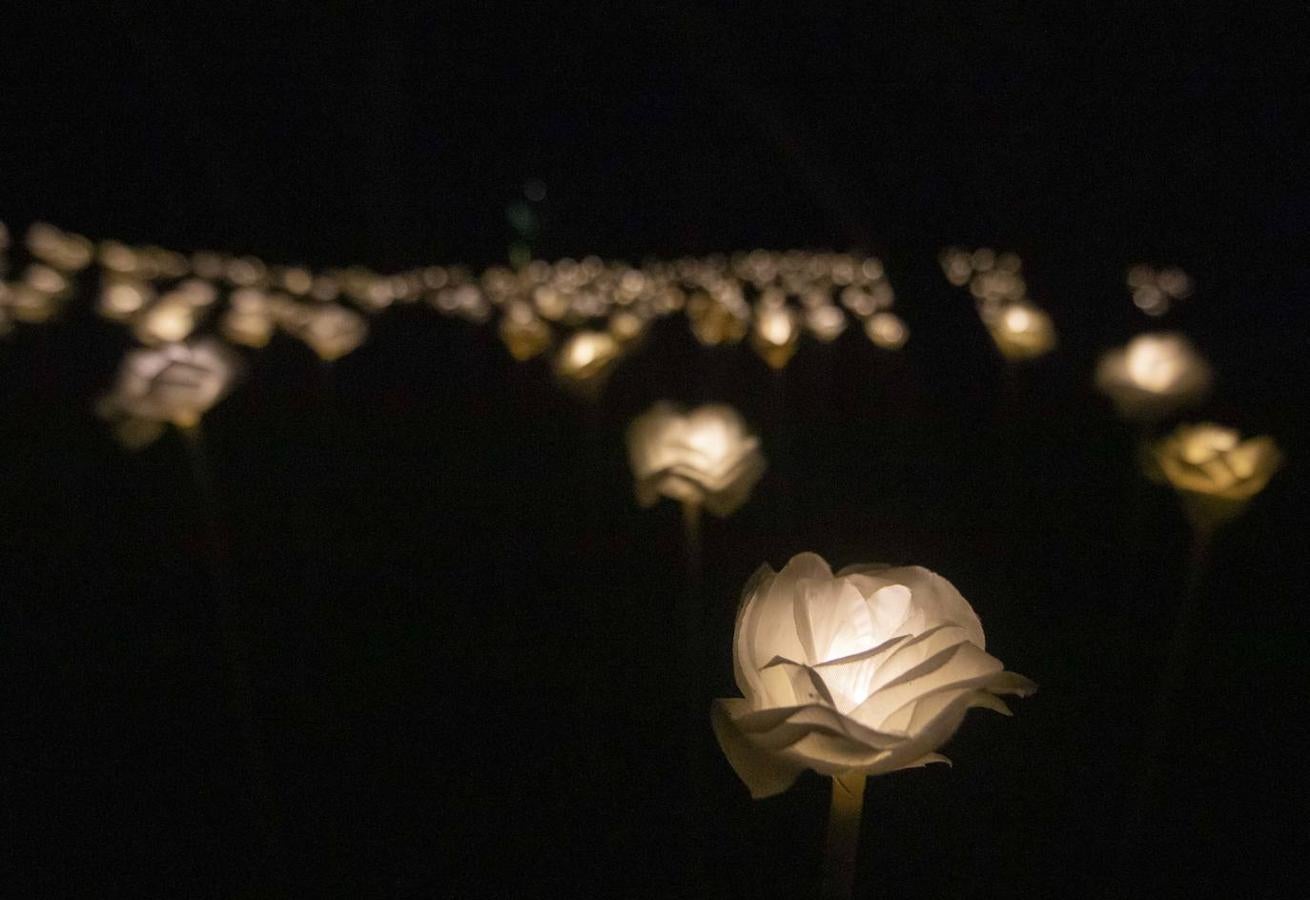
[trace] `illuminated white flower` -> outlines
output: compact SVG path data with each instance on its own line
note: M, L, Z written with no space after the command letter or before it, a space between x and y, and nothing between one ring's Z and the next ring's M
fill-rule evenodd
M752 346L771 368L778 370L784 368L796 351L800 333L796 313L785 305L760 303L756 310L751 339Z
M158 426L170 423L186 429L197 425L204 414L223 398L230 389L236 374L236 361L218 341L203 339L188 343L169 344L153 348L140 348L129 352L123 359L114 389L101 400L100 410L103 415L120 421L120 436L149 435L145 440L128 441L135 444L147 443L162 430Z
M984 317L984 321L997 347L1006 358L1015 361L1038 357L1050 351L1056 345L1056 334L1050 318L1043 310L1024 302L1007 304Z
M1096 381L1098 388L1109 397L1123 416L1136 419L1160 418L1200 401L1208 393L1212 378L1211 368L1185 337L1175 333L1149 333L1136 336L1124 347L1108 351L1097 366Z
M303 341L324 361L334 361L354 351L366 340L369 328L367 320L359 313L347 307L334 303L299 303L291 301L276 306L281 324L290 333Z
M575 333L563 344L555 358L555 370L558 376L568 384L580 389L593 391L599 388L617 360L620 349L618 342L607 332L584 330Z
M702 505L713 514L721 517L728 515L744 503L766 467L758 441L736 410L724 404L704 405L687 414L667 403L660 403L633 421L628 431L628 446L638 502L643 506L652 506L662 495L684 503Z
M1010 713L998 694L1030 695L1036 686L1023 676L1004 671L1001 663L985 652L984 634L977 615L951 583L921 567L851 566L834 576L825 560L812 553L801 553L777 573L765 564L747 585L737 614L733 653L735 680L745 699L717 699L712 708L713 728L726 757L755 798L784 792L805 768L830 776L873 775L946 760L935 752L955 733L969 708L979 706Z

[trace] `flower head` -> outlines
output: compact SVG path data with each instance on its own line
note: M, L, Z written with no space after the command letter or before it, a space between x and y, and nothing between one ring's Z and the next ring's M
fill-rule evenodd
M140 446L157 437L165 423L187 428L196 426L204 414L223 398L230 389L236 373L236 363L229 351L216 341L205 339L192 342L168 344L153 348L139 348L128 353L123 360L115 387L100 401L101 414L118 421L120 437L132 446Z
M1151 454L1156 474L1182 494L1195 521L1203 525L1217 524L1239 513L1248 501L1263 489L1281 465L1282 455L1272 437L1260 436L1243 440L1236 430L1210 423L1179 426L1172 434L1152 445Z
M935 752L955 733L969 707L982 706L1009 714L998 694L1030 695L1037 687L1025 677L1004 671L1001 663L984 651L985 638L978 617L951 583L921 567L852 566L834 576L825 560L810 552L793 557L778 574L764 565L747 585L737 614L733 653L735 679L745 698L716 700L711 713L715 734L731 765L756 798L770 796L788 788L805 768L833 777L853 773L875 775L946 759Z
M1044 311L1025 302L1017 302L1003 306L984 316L984 320L993 339L1003 356L1011 360L1031 359L1043 355L1053 349L1056 343L1055 331L1050 318Z
M1123 416L1136 419L1160 418L1202 400L1210 388L1212 377L1211 368L1185 337L1175 333L1149 333L1136 336L1124 347L1106 352L1098 365L1096 380L1098 388L1109 397Z
M726 516L743 504L766 467L758 442L736 410L723 404L704 405L686 414L668 403L660 403L634 421L628 431L628 445L638 501L643 506L651 506L662 496L703 506L715 515Z

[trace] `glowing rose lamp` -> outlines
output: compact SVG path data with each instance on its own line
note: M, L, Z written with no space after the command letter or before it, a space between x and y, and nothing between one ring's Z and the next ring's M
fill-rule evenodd
M1181 496L1193 526L1201 532L1208 532L1241 513L1250 499L1263 490L1282 463L1282 454L1272 437L1260 436L1243 440L1238 431L1212 423L1182 425L1151 447L1152 475L1170 484Z
M364 316L352 309L335 303L299 303L292 302L282 305L282 324L291 334L300 339L325 363L333 362L351 353L364 343L368 335L368 323Z
M499 322L498 329L502 341L513 358L518 361L523 362L536 357L550 347L552 335L549 325L536 314L531 306L523 302L517 302L508 307Z
M1172 434L1151 444L1146 461L1148 475L1168 483L1180 496L1192 527L1192 540L1183 593L1164 658L1164 662L1136 776L1130 786L1118 860L1121 879L1128 879L1138 850L1167 737L1173 724L1174 697L1182 689L1197 625L1196 619L1212 536L1219 527L1242 512L1249 501L1266 487L1282 463L1282 455L1272 437L1262 436L1243 440L1238 431L1211 423L1179 426Z
M1208 393L1212 379L1211 368L1185 337L1175 333L1149 333L1136 336L1124 347L1106 352L1098 363L1096 382L1099 389L1109 397L1121 415L1128 419L1156 420L1201 401Z
M140 348L129 352L123 359L115 386L99 403L100 414L115 422L117 435L124 444L134 449L150 443L160 435L166 425L171 424L188 434L196 430L204 414L222 399L230 390L237 371L236 360L223 345L214 340L204 339L188 343L167 344L153 348Z
M1026 302L1015 302L1001 307L984 316L984 321L998 349L1006 359L1015 362L1039 357L1051 351L1056 346L1056 334L1050 318L1044 311Z
M970 708L982 707L1010 714L999 694L1030 695L1037 687L1027 678L1004 670L1001 662L986 652L983 629L971 606L947 580L921 567L851 566L834 575L825 560L811 552L794 556L779 573L763 565L746 585L737 614L733 650L734 676L743 698L716 700L712 706L712 724L722 752L755 799L785 792L806 768L833 779L824 871L825 896L850 897L853 881L865 778L947 760L936 751L954 734Z
M687 412L662 401L632 422L626 436L638 503L645 508L654 505L662 496L681 502L689 522L695 523L702 507L717 517L727 517L746 501L766 466L758 441L737 411L724 404L708 404ZM689 534L694 534L694 525L689 525Z
M795 353L800 335L800 329L795 311L783 305L762 304L757 308L751 340L752 345L761 358L774 370L780 370L785 367Z
M865 331L871 342L882 349L897 350L904 346L910 334L904 321L893 313L884 311L875 313L865 320Z
M563 383L589 399L595 399L618 358L620 349L618 342L607 332L583 330L574 333L559 350L555 358L554 367L557 375Z

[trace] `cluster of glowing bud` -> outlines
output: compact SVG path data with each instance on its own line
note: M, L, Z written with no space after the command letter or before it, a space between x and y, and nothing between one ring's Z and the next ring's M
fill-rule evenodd
M1020 258L1012 252L999 253L985 247L970 251L951 246L940 253L939 262L948 281L959 287L967 286L976 303L980 317L1001 354L1012 362L1036 358L1050 352L1057 344L1056 332L1050 316L1029 297Z
M1126 279L1127 286L1131 292L1134 304L1146 314L1158 317L1168 312L1173 303L1190 297L1193 290L1192 280L1182 269L1175 267L1157 269L1145 264L1137 264L1128 269Z

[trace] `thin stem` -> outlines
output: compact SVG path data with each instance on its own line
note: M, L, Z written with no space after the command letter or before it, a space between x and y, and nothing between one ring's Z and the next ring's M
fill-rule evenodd
M701 550L701 505L695 501L687 501L682 504L682 512L684 532L684 543L688 588L693 595L698 594L702 575Z
M863 772L832 777L832 791L823 865L822 896L827 900L849 900L853 895L866 776Z
M222 657L229 704L239 722L241 742L250 774L252 815L274 876L281 884L286 882L274 805L268 777L263 742L254 714L248 644L239 627L237 607L231 598L227 568L227 551L221 521L220 507L199 424L181 429L194 482L205 519L207 556L215 602L212 623Z
M1209 529L1199 527L1194 530L1183 592L1176 621L1172 630L1148 725L1149 730L1144 743L1138 771L1130 790L1119 856L1119 875L1122 884L1130 878L1136 852L1142 840L1169 733L1172 727L1173 700L1181 689L1195 636L1203 583L1212 533Z

